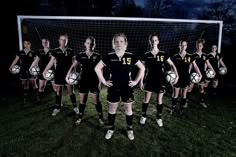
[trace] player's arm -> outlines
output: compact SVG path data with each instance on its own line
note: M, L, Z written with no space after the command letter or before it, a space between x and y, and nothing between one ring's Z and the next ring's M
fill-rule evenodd
M132 87L134 87L137 83L138 85L138 83L141 79L142 77L143 79L144 75L145 68L141 61L139 60L138 60L135 65L139 68L139 70L134 81L129 81L129 86Z
M215 73L216 75L215 71L209 61L210 60L206 60L207 67L213 71L215 76Z
M175 73L176 77L176 79L173 83L173 85L177 83L179 77L178 72L174 64L170 58L169 59L168 57L167 62L170 66L172 71Z
M227 72L227 68L225 64L226 63L224 63L222 58L220 58L219 62L221 66L225 68L226 70L226 74Z
M198 80L201 80L202 76L202 75L195 61L195 59L192 63L193 64L189 64L192 65L192 66L197 74L199 75L200 79Z
M102 60L101 59L95 67L95 71L99 79L104 85L108 87L113 86L112 81L108 81L110 80L106 81L103 75L103 71L102 70L104 67L105 66Z
M32 67L36 66L36 64L37 66L40 59L38 56L36 56L29 69L30 73L32 68Z
M51 56L51 58L49 62L43 72L43 76L46 80L46 74L49 69L51 69L52 65L53 66L56 59L55 57Z
M77 60L74 60L74 61L68 71L65 79L66 79L67 83L69 83L68 78L69 80L69 75L73 72L74 72L76 67L78 63Z
M12 72L11 70L14 65L19 61L20 58L17 54L11 65L9 68L9 71Z

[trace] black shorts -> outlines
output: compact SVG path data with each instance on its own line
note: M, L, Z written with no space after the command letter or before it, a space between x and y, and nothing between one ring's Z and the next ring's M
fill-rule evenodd
M66 73L60 73L56 71L55 75L55 79L54 80L56 85L63 86L63 85L67 85L68 84L65 79L66 77Z
M180 76L177 83L174 85L172 85L176 88L188 88L190 84L190 76L180 77L182 76Z
M20 75L20 80L31 80L36 79L36 77L31 75L29 71L27 70L21 70L20 74L19 77Z
M166 83L163 78L161 79L155 79L157 80L153 79L149 79L147 78L144 84L144 91L159 93L165 93L165 91Z
M81 79L79 83L80 84L79 87L79 93L86 94L90 92L90 93L95 94L99 94L100 90L99 92L98 84L99 84L98 80L89 80Z
M133 88L132 88L127 85L122 87L123 86L114 86L114 85L108 88L108 90L107 101L112 103L116 103L120 101L120 97L122 101L122 102L127 103L132 103L134 101Z

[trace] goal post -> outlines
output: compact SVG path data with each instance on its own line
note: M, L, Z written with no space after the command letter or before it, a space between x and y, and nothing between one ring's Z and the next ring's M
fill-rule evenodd
M170 19L150 18L138 18L116 17L86 17L64 16L32 16L18 15L17 18L19 45L19 49L22 49L22 40L27 36L31 40L33 49L41 48L41 43L39 39L43 36L49 37L52 48L58 47L58 37L60 33L65 32L68 34L69 39L68 46L72 48L77 52L84 50L83 43L87 36L93 36L96 40L96 46L95 51L102 54L106 54L112 51L112 37L117 33L122 32L126 34L128 41L128 51L137 54L141 54L149 50L150 48L148 44L148 38L151 33L156 32L159 34L159 48L169 53L175 53L178 49L178 44L180 40L188 40L188 46L187 51L192 54L195 50L195 44L197 39L201 38L205 39L205 43L204 52L208 53L210 51L210 47L214 44L218 45L218 50L220 53L221 47L222 33L223 21L207 20Z

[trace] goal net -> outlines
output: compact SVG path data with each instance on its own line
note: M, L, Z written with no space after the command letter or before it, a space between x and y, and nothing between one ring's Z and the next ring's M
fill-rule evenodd
M93 36L96 40L96 46L95 51L103 55L104 55L112 51L112 39L114 34L122 32L126 34L128 41L128 51L138 55L150 50L148 42L149 35L156 31L159 35L159 49L167 52L171 54L178 52L178 44L180 40L184 40L188 41L188 46L187 51L192 54L195 50L195 44L197 39L201 38L205 39L205 43L204 52L208 53L210 51L210 47L214 44L218 45L220 51L221 43L221 38L223 23L222 21L200 20L167 19L147 18L131 18L109 17L78 17L56 16L17 16L19 41L19 48L22 49L22 40L26 37L30 39L32 43L32 49L36 49L41 48L41 37L46 36L50 39L51 47L53 48L58 47L58 38L60 33L65 32L68 34L69 39L68 46L74 49L75 52L80 52L84 50L83 44L87 36Z

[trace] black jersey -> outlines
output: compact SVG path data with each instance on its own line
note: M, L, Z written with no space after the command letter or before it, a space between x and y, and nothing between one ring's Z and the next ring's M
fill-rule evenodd
M110 80L112 81L113 85L123 85L127 86L129 81L131 80L131 74L132 66L136 64L138 61L138 60L132 53L126 52L124 54L120 59L115 52L111 52L113 53L109 53L106 57L105 56L102 60L105 66L109 69L110 73Z
M152 54L150 50L149 52L147 52L143 55L142 60L145 64L147 72L146 77L147 78L151 78L156 80L160 80L160 78L162 78L164 74L164 65L167 60L168 60L169 56L166 52L162 51L160 51L155 55Z
M39 49L36 53L36 57L37 55L40 59L38 65L41 71L43 71L46 67L50 60L51 56L53 52L52 48L51 50L50 48L48 52L43 51L45 50L43 49Z
M80 53L76 55L76 61L80 64L81 70L81 79L93 79L98 80L98 78L94 69L97 64L100 60L101 58L99 54L94 52L92 54L89 58L89 56L87 56L86 52L80 52Z
M60 48L55 48L52 54L52 56L56 58L56 62L57 66L56 67L55 80L59 74L61 78L65 78L66 75L68 71L72 64L72 60L75 55L74 54L73 50L71 48L67 48L64 50L63 50Z
M196 59L196 63L199 69L202 74L205 74L204 70L205 72L205 64L208 59L207 55L204 53L202 53L201 57L200 55L196 53L195 52L192 56L195 61Z
M182 58L180 54L176 54L171 57L171 59L173 62L178 72L180 78L181 77L189 77L189 70L190 64L195 60L192 57L192 55L188 53L186 53L186 55Z
M31 50L27 53L23 50L19 52L16 54L20 59L21 69L21 71L28 71L31 65L34 60L35 54L35 52Z
M211 53L209 54L207 55L209 56L207 56L211 65L212 65L213 68L217 73L218 69L219 60L222 59L222 56L218 53L215 54L215 56Z

